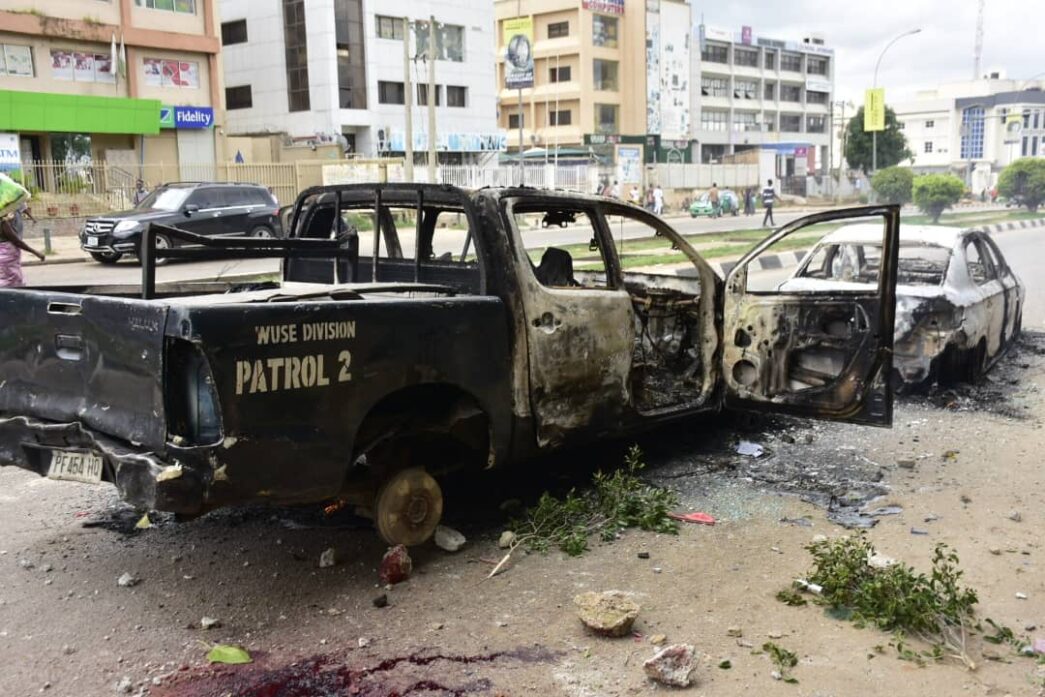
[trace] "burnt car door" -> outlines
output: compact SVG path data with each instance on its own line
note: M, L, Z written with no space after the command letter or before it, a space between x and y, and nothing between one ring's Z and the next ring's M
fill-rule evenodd
M726 407L777 412L853 423L888 426L892 420L892 393L890 383L892 360L900 207L891 205L854 208L813 214L786 225L742 258L727 277L723 301L723 348L721 361ZM867 259L864 283L843 284L823 289L781 292L777 287L780 266L807 237L812 245L819 237L843 224L879 225L883 235L878 259ZM787 250L773 255L773 248Z

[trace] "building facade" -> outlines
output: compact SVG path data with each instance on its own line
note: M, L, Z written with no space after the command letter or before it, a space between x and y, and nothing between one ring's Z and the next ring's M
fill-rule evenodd
M995 74L984 79L942 85L937 89L924 91L890 105L895 109L898 121L913 155L910 166L918 172L952 172L962 177L973 192L993 187L1001 170L1012 161L1021 157L1045 157L1045 81L1024 81L1004 79Z
M178 166L209 164L222 157L223 94L216 8L213 0L93 0L90 4L75 0L0 0L0 133L6 144L4 169L14 169L17 160L31 168L50 163L32 183L43 191L57 185L54 177L88 176L90 162L108 162L107 172L133 179L140 164L171 164L170 178L179 178ZM17 148L17 156L7 146Z
M372 0L222 0L225 78L230 133L238 135L284 134L290 143L338 143L347 154L368 157L402 155L405 150L406 103L404 64L408 63L413 93L413 144L419 160L428 148L428 117L427 113L429 18L435 17L435 65L436 141L440 162L470 162L501 150L504 142L497 129L494 84L493 10L489 0L450 1ZM404 39L409 61L404 60Z
M699 104L695 117L695 134L700 143L699 162L717 162L747 150L772 150L778 154L777 176L803 176L827 168L829 161L831 107L834 93L835 59L834 50L824 44L823 38L813 35L794 42L756 35L750 26L735 30L705 25L698 28L700 48L693 53L694 81L699 91Z

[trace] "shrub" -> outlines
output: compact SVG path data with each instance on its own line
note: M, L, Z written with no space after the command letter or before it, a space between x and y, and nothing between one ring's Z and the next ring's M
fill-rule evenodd
M914 178L913 172L908 168L895 166L880 170L872 178L872 187L886 203L905 204L912 200L912 190Z
M1000 176L998 184L998 190L1001 195L1014 200L1034 213L1045 200L1045 159L1025 157L1014 161L1003 170Z
M927 174L915 178L913 184L913 199L920 210L932 217L933 223L937 223L943 211L952 206L960 200L965 188L962 180L951 174Z

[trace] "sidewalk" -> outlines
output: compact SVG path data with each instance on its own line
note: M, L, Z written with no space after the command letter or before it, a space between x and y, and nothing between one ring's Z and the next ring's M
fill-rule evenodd
M80 249L80 241L78 236L51 236L51 252L46 255L46 261L42 262L30 255L23 254L22 266L35 266L45 264L49 265L92 261L90 256ZM44 239L42 235L42 226L37 225L35 230L31 227L26 229L25 241L38 250L44 251Z

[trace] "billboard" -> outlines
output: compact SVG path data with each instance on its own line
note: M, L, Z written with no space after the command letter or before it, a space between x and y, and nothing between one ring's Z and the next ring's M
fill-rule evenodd
M511 89L532 88L534 83L533 36L533 21L531 16L515 18L505 19L503 25L503 42L505 46L505 87Z
M623 184L641 184L643 172L643 149L641 145L617 145L617 180Z
M690 102L691 96L689 79L690 71L690 7L687 3L660 3L657 10L647 10L646 20L647 116L647 133L659 135L667 139L688 139L690 127Z
M12 133L0 133L0 171L4 172L21 169L22 165L21 160L19 135Z
M625 0L583 0L582 5L583 9L606 14L624 15Z
M884 88L872 88L865 91L864 110L864 131L868 132L885 130L885 117Z

